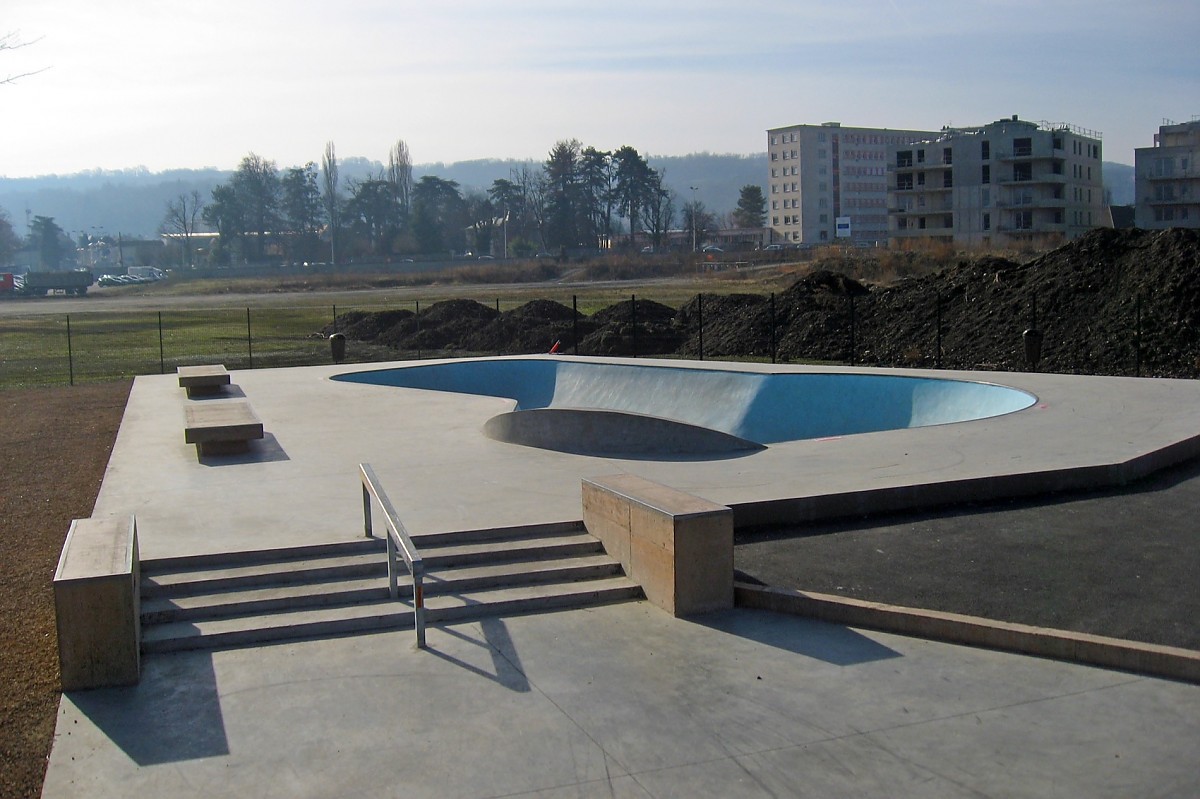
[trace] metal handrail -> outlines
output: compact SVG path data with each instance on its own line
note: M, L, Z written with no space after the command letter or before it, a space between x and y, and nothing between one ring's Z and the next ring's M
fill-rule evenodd
M359 467L362 486L365 536L373 538L372 496L378 503L387 525L387 551L389 594L392 599L398 599L398 574L397 551L402 555L413 581L413 598L415 628L418 648L425 648L425 616L423 586L424 567L422 557L409 536L394 507L382 488L370 464L360 463Z

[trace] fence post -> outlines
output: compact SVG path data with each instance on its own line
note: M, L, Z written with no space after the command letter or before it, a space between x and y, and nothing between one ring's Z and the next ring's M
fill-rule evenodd
M70 319L69 314L66 317L66 325L68 349L69 379L69 385L74 386L73 358L72 339Z
M1140 377L1141 367L1141 294L1136 294L1135 313L1135 376Z
M251 328L251 312L249 306L246 309L246 318L247 338L249 362L249 368L254 369L253 360L252 335Z
M503 344L501 344L502 336L497 335L497 346L496 353L498 357L503 354ZM498 296L495 301L496 318L499 323L500 311L500 299Z
M698 311L699 333L699 360L704 361L704 332L703 309L703 293L697 294Z
M848 364L853 366L855 361L855 354L856 344L855 340L856 334L855 325L856 321L855 316L855 304L853 294L848 295L849 303L849 308L850 342L848 358Z
M777 363L777 345L776 332L775 309L775 293L771 292L769 296L769 313L771 364Z
M419 299L415 301L415 311L414 318L416 327L415 328L415 337L418 341L417 352L417 359L421 360L421 352L419 343L420 327L420 321L419 314L420 310Z
M577 300L577 295L572 295L573 323L573 331L574 353L575 357L579 355L578 315Z
M337 312L336 303L332 307L332 324L333 332L335 333L339 332L337 325Z
M632 342L632 357L636 358L638 355L638 336L637 327L636 304L636 295L631 295L631 320Z
M935 293L936 313L936 340L935 367L939 369L942 367L942 306L940 292Z
M163 334L162 311L157 311L158 321L158 334L160 354L160 374L165 374L165 362L164 351Z

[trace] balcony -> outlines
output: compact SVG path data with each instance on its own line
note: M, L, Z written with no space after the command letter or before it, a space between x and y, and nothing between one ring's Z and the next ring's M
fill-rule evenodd
M1067 184L1068 178L1065 174L1047 173L1034 175L1023 179L1007 178L995 182L1002 186L1032 185L1041 184Z

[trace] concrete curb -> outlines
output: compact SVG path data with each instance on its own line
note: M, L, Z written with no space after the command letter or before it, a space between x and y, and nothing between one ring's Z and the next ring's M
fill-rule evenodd
M1200 651L1190 650L1019 624L994 621L978 617L890 605L798 590L759 586L738 582L735 586L735 606L799 615L851 626L1081 663L1200 684Z

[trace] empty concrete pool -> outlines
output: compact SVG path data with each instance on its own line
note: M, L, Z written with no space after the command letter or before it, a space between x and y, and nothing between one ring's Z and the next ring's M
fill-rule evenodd
M942 378L852 373L766 373L724 369L512 358L435 363L338 375L335 380L387 386L508 398L515 403L513 411L490 418L483 428L488 437L508 442L579 454L712 455L753 451L775 443L945 424L989 418L1023 410L1037 402L1027 391L990 383Z

